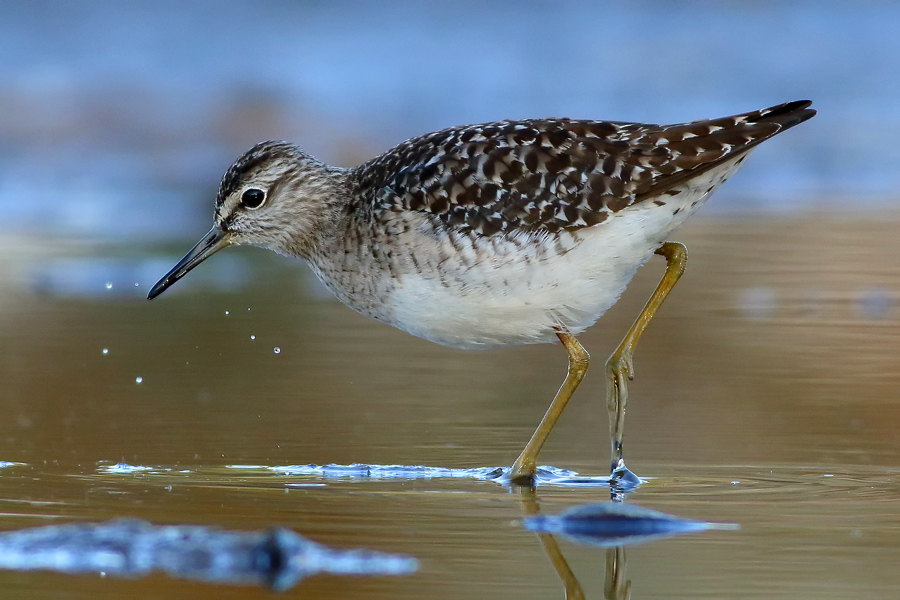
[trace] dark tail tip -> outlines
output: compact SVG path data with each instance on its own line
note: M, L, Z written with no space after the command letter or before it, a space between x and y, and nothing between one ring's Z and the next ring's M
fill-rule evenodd
M757 115L748 119L748 121L760 123L761 122L777 123L781 126L782 130L792 127L805 121L811 118L817 114L817 110L809 108L813 102L809 100L800 100L786 103L758 111Z

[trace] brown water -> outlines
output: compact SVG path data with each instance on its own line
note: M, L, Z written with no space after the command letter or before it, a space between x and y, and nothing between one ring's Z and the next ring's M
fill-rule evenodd
M564 598L565 572L571 568L570 597L603 598L610 551L524 530L520 519L537 510L549 514L609 497L604 487L539 486L533 496L477 479L340 477L286 473L269 467L330 463L471 468L509 465L530 435L565 373L565 352L554 344L475 353L443 348L358 316L321 293L304 267L255 249L235 249L219 255L151 304L140 296L187 247L147 267L148 249L98 248L74 243L49 248L31 239L0 241L0 460L21 463L0 468L1 530L129 516L160 524L194 524L246 530L283 526L333 548L363 547L418 557L421 569L409 577L311 577L286 594L318 598ZM896 598L900 585L900 252L899 220L873 217L848 222L837 218L713 219L695 221L676 236L692 251L687 273L648 330L637 352L625 437L628 465L648 480L627 502L688 518L741 524L740 531L710 531L627 548L620 556L618 577L630 581L632 598ZM644 267L617 307L580 338L596 361L547 444L539 463L603 476L609 462L602 366L662 273L661 260ZM0 598L265 597L264 589L184 582L161 575L132 580L92 575L0 571ZM211 290L200 273L233 264L244 268L249 283L227 292ZM107 291L97 259L115 257L119 269ZM81 282L84 264L100 276L99 283ZM121 472L109 468L118 463L151 469Z

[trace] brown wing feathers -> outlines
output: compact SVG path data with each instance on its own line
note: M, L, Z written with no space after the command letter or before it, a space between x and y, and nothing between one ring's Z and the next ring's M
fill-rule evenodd
M561 119L506 121L448 129L407 141L353 171L361 196L382 215L399 209L433 213L447 226L488 235L501 232L573 229L594 225L630 205L654 197L748 151L757 144L815 115L808 101L798 101L735 116L667 126Z
M809 108L811 101L796 101L761 110L734 116L661 127L640 137L635 150L639 152L646 147L665 148L662 161L655 165L660 174L638 192L636 201L655 196L746 152L767 139L814 116L816 111Z

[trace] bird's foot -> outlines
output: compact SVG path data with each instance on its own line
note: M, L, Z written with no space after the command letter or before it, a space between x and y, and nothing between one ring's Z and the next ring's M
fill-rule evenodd
M613 463L609 480L612 501L623 501L627 494L635 490L643 481L625 465L624 460L620 458L617 462Z

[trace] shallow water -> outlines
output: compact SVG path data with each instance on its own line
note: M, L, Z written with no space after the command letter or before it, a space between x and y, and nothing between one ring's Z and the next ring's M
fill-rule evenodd
M608 562L634 598L726 597L731 598L894 598L900 582L900 432L900 277L898 219L870 216L851 221L836 218L710 219L694 222L678 233L692 253L687 273L650 327L636 354L625 440L628 465L646 480L626 502L698 521L740 524L740 530L711 530L612 551L526 530L521 519L532 513L551 514L610 497L603 485L538 485L533 493L511 490L484 474L512 462L540 418L565 371L565 353L553 344L476 353L442 348L356 315L322 293L304 267L255 249L234 249L217 256L151 304L142 294L188 248L154 249L40 244L26 238L0 241L0 461L0 530L135 517L160 525L211 525L234 531L284 527L332 548L363 548L417 557L420 570L403 577L312 576L285 593L321 598L563 598L566 584L572 597L603 598ZM646 266L618 305L580 339L596 360L542 453L540 463L602 478L609 461L601 367L663 271L659 260ZM202 598L264 597L265 589L183 581L158 574L138 579L0 570L0 585L7 597L136 598L169 594ZM306 466L356 463L375 468L325 469ZM392 465L433 469L380 469Z

